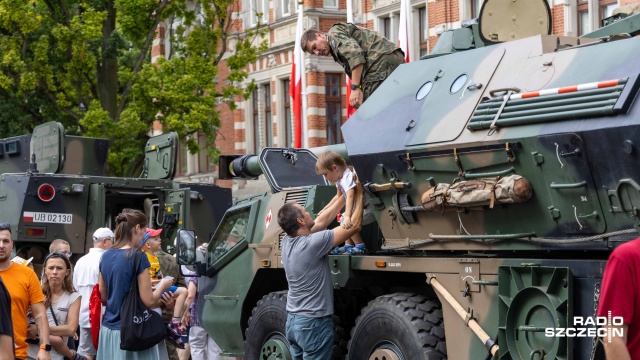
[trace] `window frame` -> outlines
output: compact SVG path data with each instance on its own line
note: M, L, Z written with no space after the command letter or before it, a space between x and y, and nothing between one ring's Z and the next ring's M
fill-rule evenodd
M198 154L198 173L203 173L210 172L214 170L214 165L211 160L207 152L206 139L206 134L202 133L203 132L198 132L197 138L197 142L200 148ZM204 161L204 167L202 162Z
M271 83L266 83L261 85L263 87L264 95L264 115L265 135L265 139L264 147L273 147L273 108L271 88Z
M282 90L283 99L283 110L284 132L283 136L284 140L284 147L288 148L294 146L293 141L293 129L292 122L293 118L292 113L292 104L291 97L289 91L291 81L290 77L282 80L282 85L283 91Z
M268 0L249 0L249 19L250 27L256 27L258 24L258 18L257 13L262 13L261 21L263 25L268 23L269 9L269 4Z
M605 17L603 15L604 9L612 5L616 5L620 6L617 0L599 0L598 7L598 26L602 28L602 21L603 21Z
M253 141L254 153L257 154L260 148L261 140L260 131L259 108L259 92L257 86L252 93L252 118L253 132L254 136L253 137Z
M392 41L392 37L393 33L392 30L391 17L389 13L389 16L388 16L381 18L382 26L382 34L387 40Z
M295 0L280 0L279 4L280 4L281 11L280 13L282 17L288 16L293 14L290 11L290 2ZM285 2L287 3L285 7Z
M333 9L337 9L339 6L339 1L337 0L323 0L323 7L326 8ZM329 1L333 2L335 4L328 4Z
M343 121L342 116L342 99L341 88L342 90L341 79L344 74L338 73L325 73L325 107L326 139L327 145L339 144L343 142L342 135L340 129ZM338 122L334 124L336 118L333 114L331 106L337 106L337 116ZM330 141L334 137L329 134L332 126L335 126L335 141ZM331 94L332 85L337 87L338 93L337 95Z
M429 31L428 26L427 7L425 6L417 9L418 17L418 43L419 57L421 57L429 54Z

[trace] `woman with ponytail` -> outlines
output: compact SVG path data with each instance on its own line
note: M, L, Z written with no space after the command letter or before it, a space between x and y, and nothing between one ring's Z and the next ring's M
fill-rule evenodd
M151 282L147 270L151 266L146 256L141 256L138 268L133 272L135 250L139 245L144 236L148 218L139 210L124 209L116 218L115 242L113 246L103 254L100 264L99 286L102 302L106 307L101 327L97 355L97 359L134 359L139 360L158 359L159 355L157 345L149 349L135 352L120 350L120 311L125 298L131 287L133 281L138 281L138 286L140 298L147 307L153 308L162 305L168 297L162 297L163 292L171 287L173 281L165 278L160 281L154 290L151 286Z

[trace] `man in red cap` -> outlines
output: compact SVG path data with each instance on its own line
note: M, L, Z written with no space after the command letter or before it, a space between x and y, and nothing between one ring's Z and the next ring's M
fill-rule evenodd
M183 287L172 286L169 291L173 293L173 296L176 300L173 312L173 317L169 325L170 335L170 339L179 349L184 349L184 344L188 342L188 335L186 329L182 324L182 317L185 303L188 293L187 289ZM147 228L145 235L140 244L140 250L144 251L150 263L149 273L153 287L163 278L159 260L155 253L161 250L161 246L162 242L160 236L162 229L155 229ZM161 309L153 309L162 315Z

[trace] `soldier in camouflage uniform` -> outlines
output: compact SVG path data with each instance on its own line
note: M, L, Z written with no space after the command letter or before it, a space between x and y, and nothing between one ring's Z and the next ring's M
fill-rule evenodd
M404 62L404 53L400 48L382 36L377 32L348 23L338 23L333 25L327 33L314 30L306 30L301 37L301 46L304 51L319 56L332 56L334 60L342 66L352 82L351 88L352 92L349 101L354 108L358 108L397 67Z
M181 274L179 266L174 256L167 253L162 250L155 253L158 258L161 272L165 276L172 276L174 279L174 284L179 287L185 287L185 277ZM170 360L184 360L189 359L190 350L189 349L188 344L185 344L185 349L178 349L174 344L169 341L166 341L166 345ZM173 318L173 310L171 309L163 308L163 317L167 323Z

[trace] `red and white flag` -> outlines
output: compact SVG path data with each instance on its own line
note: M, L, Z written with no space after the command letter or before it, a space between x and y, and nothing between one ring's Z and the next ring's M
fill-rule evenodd
M293 103L294 129L294 148L302 148L302 77L304 73L304 55L301 46L301 37L303 33L303 15L302 6L300 6L298 12L298 17L293 56L290 86L289 92Z
M405 62L408 63L410 62L410 58L409 54L410 50L409 46L411 43L411 9L410 0L401 0L399 27L398 46L401 48L405 55Z

